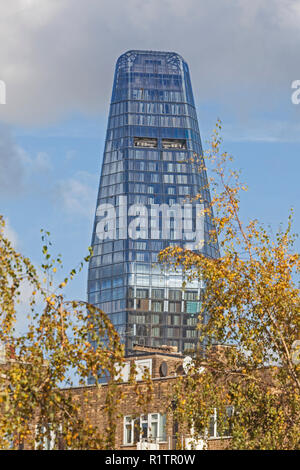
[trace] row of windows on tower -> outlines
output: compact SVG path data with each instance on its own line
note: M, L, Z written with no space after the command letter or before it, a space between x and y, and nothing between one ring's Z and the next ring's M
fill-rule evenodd
M191 301L194 300L198 300L201 295L202 298L203 292L199 293L198 290L187 290L183 291L174 289L169 289L167 293L169 300L178 301L182 300L182 299ZM135 292L133 288L129 288L129 297L134 297L141 299L145 299L149 298L149 292L152 299L164 299L166 294L165 289L152 289L151 292L147 289L141 289L137 288Z
M137 101L123 101L111 105L110 110L110 115L111 117L126 113L132 113L155 114L163 115L184 116L188 116L196 120L197 118L196 111L194 107L188 104L162 103L155 102Z
M115 163L104 164L101 182L101 186L106 186L110 184L114 184L128 181L139 182L174 184L192 184L202 186L204 186L204 189L208 189L207 179L204 173L200 174L195 167L190 164L182 163L167 163L151 161L139 161L129 160L128 162L124 161Z
M118 83L120 91L123 88L127 88L130 86L136 88L147 88L147 91L153 90L168 89L168 91L181 91L182 87L182 79L177 77L167 79L162 78L162 75L154 74L147 74L135 73L128 77L123 77ZM143 93L141 98L143 100Z
M105 152L118 151L122 154L132 150L134 136L144 137L145 133L151 138L156 138L159 133L162 137L171 138L176 138L185 139L187 143L187 149L193 154L202 155L202 148L200 144L199 135L194 133L194 131L186 129L149 127L129 126L124 126L126 127L116 129L116 134L123 134L121 135L115 135L110 131L108 131L105 147ZM133 155L131 158L138 158ZM123 159L121 156L119 160ZM179 150L175 150L176 153ZM160 147L159 143L158 147Z
M148 126L152 126L170 128L181 128L192 129L196 132L199 132L198 125L196 120L188 116L172 116L149 114L141 114L126 113L114 117L112 116L110 117L108 125L108 129L121 127L129 125Z
M171 139L185 139L186 141L190 140L195 142L199 141L199 135L198 131L191 128L171 127L149 126L148 127L139 125L125 125L120 127L108 129L106 137L107 145L109 145L109 141L127 137L141 137L156 138L160 134L162 138ZM194 146L191 146L191 150L194 150Z
M132 100L155 101L167 102L180 103L185 103L186 99L185 92L180 90L180 91L160 89L153 89L155 88L147 89L142 87L134 88L133 87L129 88L129 90L127 86L120 88L113 93L112 103L125 100ZM192 102L189 104L193 104Z
M140 150L137 148L133 149L129 148L130 149L126 148L121 150L107 151L104 155L104 164L129 160L154 161L165 161L182 163L185 162L189 164L196 162L199 166L198 161L199 158L199 163L202 163L202 161L195 152L179 151L159 151L151 149L146 149Z
M89 276L89 281L95 281L113 276L119 276L125 274L128 276L128 284L132 284L134 281L131 277L136 276L136 281L138 286L148 286L152 283L153 286L157 286L162 285L167 282L171 283L172 281L174 286L181 286L183 281L182 274L178 273L164 274L160 272L160 268L153 264L136 262L123 262L116 264L108 265L90 269Z
M134 309L127 306L128 299L120 299L118 300L114 300L103 302L94 302L90 299L89 301L99 308L107 313L114 324L122 324L126 323L126 316L128 313L129 323L151 324L163 326L168 324L167 317L180 317L180 321L178 325L184 327L197 325L196 319L198 319L200 313L198 309L193 308L191 312L184 309L177 311L173 311L167 308L162 311L146 308L148 309Z
M127 304L127 309L144 310L150 310L154 312L159 312L161 313L166 311L173 313L179 313L184 312L190 314L195 314L200 312L201 306L200 302L190 301L185 301L183 305L179 302L173 302L169 301L167 306L163 301L152 301L150 305L149 299L138 299L135 301L132 299L128 299ZM102 298L102 294L100 294L101 300Z
M147 250L160 251L167 246L167 242L155 240L146 240L142 241L138 240L115 240L114 242L110 241L105 241L101 243L95 244L93 248L93 256L96 256L102 254L124 250L128 251L128 249L143 250Z
M201 309L201 303L197 301L186 301L180 302L162 301L158 301L146 299L127 299L126 304L127 305L119 306L119 310L126 309L137 311L150 311L160 313L166 312L175 313L185 313L191 315L199 314ZM106 313L111 313L113 305L108 306L107 303L114 300L122 300L126 295L126 289L122 288L104 291L90 294L90 302L96 305L99 305L102 310L106 306Z
M107 265L120 262L127 261L131 262L133 261L147 263L158 263L158 252L135 252L119 251L121 252L109 253L101 256L101 255L94 258L92 263L90 266L91 269L95 267L96 268ZM182 237L179 239L176 238L176 230L170 230L169 238L175 242L176 239L176 245L181 245L187 241L182 239ZM100 271L99 273L96 273L97 277L101 277ZM94 275L93 270L90 275L92 276Z
M182 81L182 76L177 73L165 73L151 72L153 73L142 71L130 71L128 72L124 71L120 71L118 75L118 79L123 81L127 79L128 80L137 78L154 79L172 80ZM156 65L161 65L161 61L153 60L148 60L148 59L144 61L144 64L148 64L147 65L156 63Z
M187 144L186 139L166 139L162 138L161 141L161 145L162 149L185 150L187 149ZM159 142L157 138L139 137L134 137L134 147L139 147L154 148L158 147Z
M199 321L198 315L186 315L181 313L180 315L175 314L171 314L161 315L158 313L154 313L150 312L146 313L137 312L133 314L129 311L129 324L140 324L159 325L163 327L168 326L174 326L181 327L179 326L188 327L192 327L197 325ZM113 320L117 324L122 324L124 321L124 316L117 317L118 314L112 316Z
M133 287L129 287L127 292L128 294L128 298L161 300L165 299L171 301L180 303L182 300L187 301L201 301L203 298L203 291L193 290L183 291L176 289L152 288L150 291L149 288L136 288L135 291ZM91 281L89 284L89 292L100 291L104 291L108 289L115 288L123 286L125 277L117 277L112 279L105 279L97 281Z
M187 195L193 196L198 193L199 188L197 184L193 187L164 186L162 189L161 185L157 186L141 184L137 183L133 184L130 183L128 187L130 193L157 194L155 195L162 194L172 196L177 196ZM145 203L152 204L161 199L157 198L151 198L145 199ZM167 202L171 205L179 201L169 198ZM186 198L181 203L188 202ZM203 199L203 191L201 191L202 197ZM169 183L173 183L171 180Z
M102 171L102 176L116 173L128 170L142 171L174 173L191 173L195 170L194 165L188 162L184 163L180 162L174 163L155 161L135 160L123 160L112 163L104 163Z
M100 198L105 198L110 197L116 195L120 195L129 192L129 187L128 191L123 183L116 184L106 186L101 187L100 194ZM195 196L199 192L199 188L196 184L195 186L178 186L177 191L179 196ZM157 195L156 197L149 198L141 196L140 195L138 199L134 199L132 203L143 204L158 204L162 202L162 198ZM134 186L130 187L130 192L133 193L148 193L148 187L145 185L136 186L139 184L137 182ZM176 202L183 204L186 202L186 198ZM167 200L163 202L173 203L176 201L167 201Z
M132 250L150 250L158 252L160 251L169 245L168 241L156 240L115 240L114 242L106 240L106 241L93 245L93 256L90 262L90 266L93 267L94 265L94 260L96 256L103 254L125 250L125 251Z
M149 289L141 289L137 288L136 292L130 287L128 288L118 287L122 284L118 284L115 279L113 280L107 279L100 282L97 284L102 287L98 290L96 286L91 285L93 281L90 282L90 292L98 291L98 293L95 297L97 303L110 300L114 297L115 298L128 297L129 302L128 306L131 308L147 309L149 306L149 300L152 300L152 310L159 312L163 312L165 308L172 312L179 312L183 310L187 313L195 313L199 311L201 302L202 295L192 291L184 292L183 297L181 291L171 290L167 292L163 289L152 289L149 295ZM169 308L166 302L169 301Z
M101 182L102 187L110 185L124 182L128 181L137 182L154 183L175 184L179 185L186 184L199 184L199 179L197 174L178 174L154 172L128 171L130 172L122 172L116 173L102 177ZM148 192L146 191L140 191L143 192Z
M150 332L151 337L155 337L162 338L165 336L168 338L197 338L199 335L198 331L194 328L195 329L187 329L182 331L180 328L168 327L164 329L157 327L152 327L151 330L140 325L140 328L137 327L136 334L137 332L137 336L143 336L148 337Z
M190 327L195 327L199 322L199 315L189 314L180 312L180 314L168 312L161 313L159 312L144 312L138 311L134 312L129 310L128 312L118 312L110 314L110 319L114 325L121 325L125 323L128 316L128 324L132 325L137 324L135 325L159 326L163 328L167 326L171 326L180 327L186 329Z
M152 257L152 259L150 255L158 255L160 250L143 250L121 249L120 251L116 251L105 253L101 249L101 244L97 252L98 254L94 253L94 255L90 262L90 268L99 268L103 264L110 264L114 259L114 262L119 262L116 260L120 259L123 261L143 261L148 262L155 259L156 261L156 256ZM170 246L176 245L181 242L185 243L189 239L188 234L183 234L178 241L171 241L169 237L165 244L165 245ZM207 244L213 244L214 240L213 239L214 233L204 232L204 236ZM174 232L174 236L177 235L176 228L175 226L172 226L168 234ZM161 240L164 233L161 229L158 233L161 235ZM148 231L148 235L153 233L149 227ZM141 233L141 235L146 233L147 231L145 228ZM117 254L122 254L122 256L118 257ZM171 223L175 223L171 219ZM102 259L101 256L101 251L102 253Z
M199 319L197 315L190 315L180 314L182 315L170 314L160 315L156 313L149 312L145 313L136 312L134 315L129 310L128 315L128 323L129 327L127 331L132 332L132 325L140 326L140 325L150 329L155 328L159 329L162 337L164 336L166 329L172 327L175 329L176 333L171 336L179 337L198 337L194 327L199 323ZM119 313L111 314L110 318L113 324L120 326L126 324L126 314L124 311ZM194 330L194 334L190 332Z

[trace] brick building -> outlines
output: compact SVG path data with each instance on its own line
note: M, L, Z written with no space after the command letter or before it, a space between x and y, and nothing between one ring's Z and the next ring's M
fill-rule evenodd
M229 437L218 437L216 416L212 416L212 421L208 431L207 440L193 441L190 431L180 435L178 424L173 420L172 386L179 375L185 376L183 364L184 356L173 346L148 347L142 346L135 346L132 354L126 358L115 385L120 399L116 407L119 416L116 423L116 450L174 450L178 448L190 448L216 450L227 448L229 441ZM73 400L79 404L80 414L83 419L96 428L104 435L107 424L107 419L104 406L109 384L104 383L99 386L95 385L87 385L62 389L64 393L71 394ZM0 370L2 378L5 378L5 370L13 360L6 360L5 348L0 348ZM55 439L45 438L43 444L44 449L55 449ZM20 442L19 448L31 449L33 445L28 442ZM130 380L130 375L133 367L136 371L135 380ZM60 449L67 448L62 440L58 438ZM151 400L145 400L148 391L151 386ZM32 431L34 436L36 427L33 422Z
M119 406L121 417L117 419L116 442L116 448L122 450L146 449L167 450L176 450L177 423L173 420L172 411L171 388L174 381L178 375L184 375L183 362L184 356L177 352L177 348L172 346L150 347L143 347L139 346L135 348L135 353L126 358L126 362L120 374L122 382L117 384L123 396ZM82 416L86 417L92 425L104 431L106 425L103 405L107 390L107 384L102 384L100 388L95 385L83 386L65 389L66 393L71 393L76 401L80 401L80 407L82 411ZM228 437L217 438L216 426L212 423L209 432L209 437L204 441L192 442L190 434L179 435L180 447L189 448L194 445L199 450L204 447L211 449L223 449L227 447L229 441ZM143 378L145 370L149 371L152 381L152 398L150 403L139 404L139 396L148 391ZM136 384L130 383L128 376L134 362L136 370Z

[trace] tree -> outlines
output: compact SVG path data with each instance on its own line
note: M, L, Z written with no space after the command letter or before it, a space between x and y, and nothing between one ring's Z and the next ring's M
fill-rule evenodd
M65 285L77 274L74 268L64 280L56 285L54 277L62 263L60 256L53 258L50 253L49 232L42 232L44 261L42 265L42 276L39 275L29 259L18 253L4 235L4 219L0 217L0 341L5 348L6 359L0 368L0 449L18 449L25 445L30 448L44 448L46 441L57 448L63 445L70 449L113 449L115 445L115 434L118 405L122 398L116 378L118 371L124 360L124 352L119 337L105 313L92 305L82 301L69 301L65 298L64 291ZM100 390L99 380L104 373L109 375L109 384L101 411L105 417L106 432L101 434L94 426L81 416L80 410L81 404L74 401L72 394L61 389L62 384L72 386L72 373L82 385L88 376L92 376ZM24 280L32 293L27 312L21 311L23 317L28 314L28 331L20 336L16 332L17 306ZM91 255L91 251L84 261L88 261ZM79 270L83 268L83 263L79 263Z
M218 412L218 432L222 436L230 424L231 449L294 449L300 447L300 380L299 353L296 349L300 326L299 305L299 287L296 283L300 267L299 254L294 252L295 237L292 233L292 211L285 230L281 229L274 239L266 228L255 219L244 225L240 215L240 193L247 189L240 181L239 173L230 169L232 158L225 152L221 151L221 122L218 120L206 157L212 167L213 175L210 182L213 193L211 204L206 202L205 211L213 217L215 229L210 235L210 242L215 243L218 237L222 255L217 259L208 258L199 253L186 250L179 247L170 247L160 253L160 261L167 266L183 269L188 279L201 279L205 285L205 293L198 325L200 343L206 347L199 350L195 362L186 379L180 378L175 386L176 406L174 415L182 428L191 429L198 435L204 436L212 422L214 409ZM226 415L226 405L232 405L231 411L230 417ZM199 372L200 363L205 369ZM204 169L200 164L199 171Z

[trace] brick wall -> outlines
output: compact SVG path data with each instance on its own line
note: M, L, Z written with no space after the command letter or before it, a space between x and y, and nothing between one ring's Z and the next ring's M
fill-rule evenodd
M136 449L136 444L130 445L124 445L124 416L136 416L144 414L155 413L165 414L167 409L170 404L171 388L178 373L182 373L182 363L183 357L175 353L177 352L163 354L163 352L153 353L147 354L145 350L143 355L138 354L127 359L127 362L133 362L137 360L152 359L152 382L153 386L152 397L150 404L143 406L138 406L135 385L128 383L122 383L118 384L123 395L119 410L123 417L118 419L116 433L116 445L117 449L128 450L132 450ZM75 399L81 402L81 406L82 416L87 418L91 424L104 432L106 424L103 411L103 405L105 398L107 389L107 385L102 385L99 390L96 386L90 386L74 388L66 390L66 393L72 393ZM166 438L165 442L160 442L159 448L162 450L174 449L176 440L174 436L174 430L172 416L172 412L166 413ZM214 450L223 449L228 446L229 440L220 438L218 439L209 439L207 444L209 450ZM167 377L161 377L161 365L164 361L167 366ZM143 382L139 382L138 388L146 390L146 386Z
M155 413L166 414L166 440L158 445L160 450L167 450L175 448L174 425L171 412L166 412L170 405L171 395L171 389L177 374L182 373L182 365L183 357L174 351L170 350L165 352L160 349L159 352L151 351L147 354L146 348L141 348L135 356L128 357L125 361L131 363L140 360L152 359L152 398L149 404L138 405L138 397L136 391L136 386L143 397L146 394L147 386L143 381L138 382L138 386L129 382L118 383L117 388L122 394L122 399L118 407L118 412L123 416L117 419L116 438L116 448L122 450L136 450L137 444L127 445L124 444L124 416L139 416L145 414ZM81 416L92 425L98 428L104 434L107 424L104 409L105 399L108 387L105 383L98 387L94 385L77 387L64 389L65 394L71 394L73 398L79 405ZM207 445L209 450L225 449L228 445L229 439L209 439ZM166 363L164 367L161 367L162 363ZM189 436L182 436L184 443L184 438ZM167 372L166 376L161 375Z

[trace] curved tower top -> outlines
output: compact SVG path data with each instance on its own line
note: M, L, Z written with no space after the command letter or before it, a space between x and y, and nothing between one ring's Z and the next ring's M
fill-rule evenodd
M188 103L194 106L194 102L193 97L190 80L188 65L180 55L173 52L145 51L131 50L121 55L117 60L114 86L113 90L112 101L118 100L119 95L117 90L125 88L123 79L130 74L132 80L127 83L144 86L146 87L152 86L163 89L175 89L181 88L185 95L181 97Z

